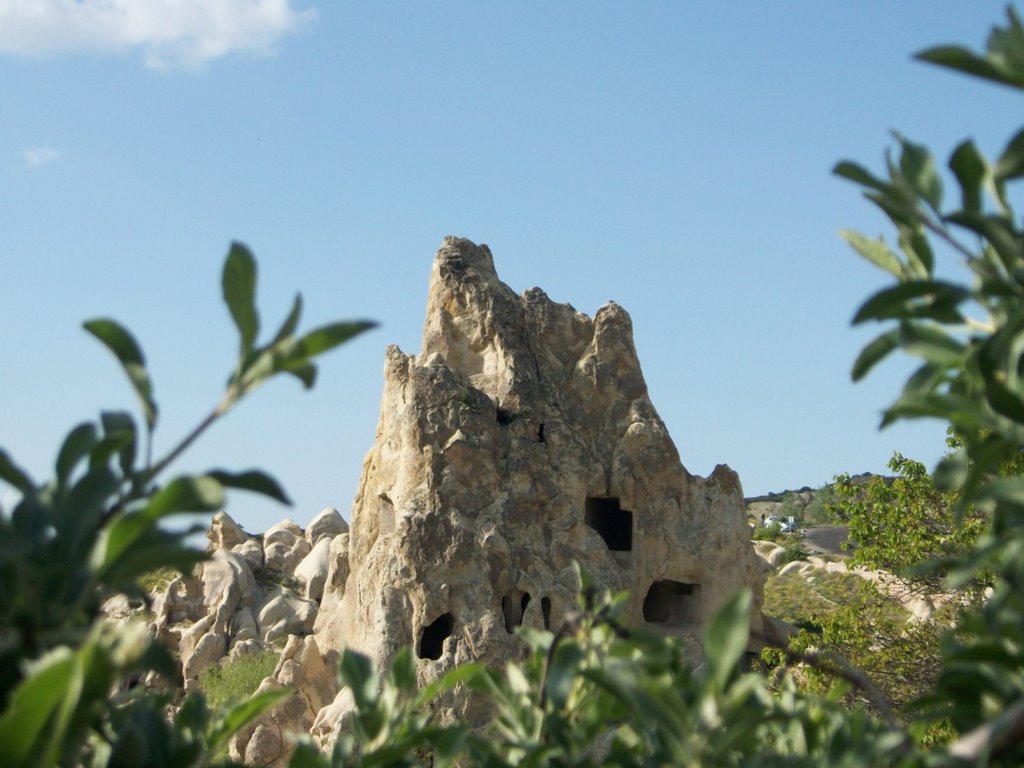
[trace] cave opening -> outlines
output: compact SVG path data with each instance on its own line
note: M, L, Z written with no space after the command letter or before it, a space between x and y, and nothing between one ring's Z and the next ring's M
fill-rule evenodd
M643 614L645 621L670 626L680 626L698 624L701 620L701 588L699 584L666 580L654 581L648 591L643 606Z
M631 551L633 534L633 513L628 510L621 509L619 498L615 497L587 497L585 511L585 523L596 531L602 537L610 551Z
M451 613L444 613L429 625L422 629L417 649L418 658L425 659L437 660L442 656L444 640L452 635L454 628L454 618Z
M515 628L522 625L526 609L531 599L531 595L527 592L519 590L514 590L502 597L502 612L504 620L504 625L507 633L512 634Z

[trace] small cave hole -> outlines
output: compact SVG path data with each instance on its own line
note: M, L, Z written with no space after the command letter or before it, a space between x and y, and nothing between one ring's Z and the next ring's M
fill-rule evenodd
M544 429L544 424L540 422L538 430L538 442L542 444L546 444Z
M417 650L418 658L425 659L437 660L442 656L444 640L452 635L454 627L454 618L451 613L444 613L429 625L423 628Z
M633 512L621 509L619 499L615 497L590 497L586 499L585 514L585 522L599 534L611 551L632 551L632 544Z
M498 424L506 427L514 421L514 416L513 412L499 407L497 411L496 419Z
M519 590L514 590L502 598L502 611L506 632L510 634L514 632L515 627L521 626L526 609L531 599L530 593Z
M659 580L652 584L645 598L643 606L643 615L646 622L677 626L697 624L701 621L701 588L699 584L687 583L668 580Z
M551 616L551 601L549 597L543 597L541 601L544 628L547 630L551 630L551 624L550 620Z

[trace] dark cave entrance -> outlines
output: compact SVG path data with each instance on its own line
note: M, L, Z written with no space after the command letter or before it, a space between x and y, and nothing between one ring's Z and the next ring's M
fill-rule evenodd
M451 613L444 613L433 622L422 629L417 649L418 658L425 659L438 660L442 654L444 640L452 635L454 628L454 618Z
M633 535L633 513L628 510L621 509L619 499L615 497L588 497L586 501L585 514L585 522L601 536L610 550L615 551L631 551Z

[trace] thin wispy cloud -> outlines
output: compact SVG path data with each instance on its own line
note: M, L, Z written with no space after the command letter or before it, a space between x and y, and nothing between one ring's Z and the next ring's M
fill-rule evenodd
M23 152L23 160L26 166L30 168L34 168L56 162L62 159L62 154L54 148L45 145L38 147L28 149Z
M157 69L201 69L206 63L234 52L271 55L279 38L316 19L315 9L294 9L292 0L0 0L0 53L19 56L41 56L68 53L86 53L101 55L141 54L147 67Z

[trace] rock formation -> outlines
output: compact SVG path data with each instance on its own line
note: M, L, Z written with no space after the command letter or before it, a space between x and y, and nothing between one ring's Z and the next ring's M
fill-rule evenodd
M306 731L326 747L353 706L349 691L337 691L333 673L341 649L366 652L382 668L405 646L413 647L422 684L467 661L501 662L524 652L516 627L559 628L579 589L575 562L601 587L630 592L625 621L689 639L697 655L700 630L718 607L740 587L751 586L759 609L765 568L751 545L739 479L727 466L718 466L708 479L689 475L649 398L625 310L610 302L591 318L533 288L519 296L498 279L488 247L448 237L434 259L421 354L408 356L392 345L387 351L380 419L375 444L365 460L350 527L332 508L317 515L305 529L287 519L258 538L249 535L223 513L215 517L208 536L214 556L189 579L175 579L156 601L154 631L181 654L185 688L194 687L202 669L231 656L284 645L276 672L262 687L293 686L297 694L237 736L231 755L252 765L283 765L290 752L289 731ZM447 698L443 712L477 723L485 716L468 697ZM761 631L760 610L754 611L754 630Z
M432 271L421 353L412 357L391 346L386 353L384 390L376 442L366 460L352 514L347 551L333 545L315 636L320 649L355 648L385 665L403 645L415 648L421 681L434 679L452 666L475 659L496 662L520 653L515 627L557 628L566 609L574 604L578 586L572 562L577 561L601 587L631 592L626 615L630 622L694 638L719 605L743 585L754 587L759 607L762 569L752 549L739 479L727 466L718 466L708 479L689 475L649 398L633 342L630 316L611 302L591 318L533 288L518 296L497 278L490 250L462 239L447 238L437 254Z

